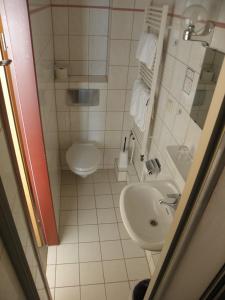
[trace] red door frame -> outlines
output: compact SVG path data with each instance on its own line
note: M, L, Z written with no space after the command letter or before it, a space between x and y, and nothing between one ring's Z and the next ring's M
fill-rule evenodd
M41 123L35 71L32 45L27 0L0 0L0 11L2 19L7 49L9 58L12 59L11 70L14 90L16 101L16 105L21 136L27 168L36 206L38 210L45 240L48 245L55 245L59 243L51 191L47 166L42 127Z

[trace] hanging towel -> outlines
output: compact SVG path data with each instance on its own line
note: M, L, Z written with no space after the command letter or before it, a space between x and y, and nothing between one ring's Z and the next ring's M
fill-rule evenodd
M136 57L140 62L145 63L148 68L151 69L153 66L156 52L157 48L157 38L155 34L151 33L143 32L140 38L140 39L136 53Z
M137 113L134 117L134 120L136 124L143 133L145 130L145 119L147 108L148 103L150 96L150 91L142 82L139 94L138 105Z
M148 89L142 81L143 80L137 79L134 83L131 101L130 109L130 113L134 118L135 124L139 127L142 132L145 130L145 114L147 110L147 105L150 95L149 89Z
M136 79L134 83L132 92L130 108L130 115L134 117L137 113L138 109L138 101L141 88L141 81L140 79Z

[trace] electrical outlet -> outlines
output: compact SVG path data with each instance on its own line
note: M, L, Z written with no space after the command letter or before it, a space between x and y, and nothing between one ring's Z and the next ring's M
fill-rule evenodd
M183 90L186 94L190 95L192 88L193 81L189 78L187 76L184 81Z
M194 76L194 71L192 69L188 68L187 67L186 73L186 77L190 78L193 82Z

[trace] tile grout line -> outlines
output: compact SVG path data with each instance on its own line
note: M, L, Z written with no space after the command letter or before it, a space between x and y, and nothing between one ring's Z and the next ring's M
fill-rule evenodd
M78 266L79 286L80 300L81 298L81 277L80 270L81 272L80 267L80 256L79 241L79 234L78 219L78 200L77 201L77 225L78 229L77 232L78 248ZM76 178L75 177L74 183L76 187L76 194L77 200L78 198L78 186Z
M97 224L81 224L83 225L78 224L78 214L79 210L83 210L84 211L89 210L93 210L93 208L87 209L78 209L78 205L76 210L77 212L77 224L75 225L61 225L61 222L59 226L64 227L68 226L69 227L74 226L78 228L78 243L63 243L62 245L70 244L75 245L73 244L78 244L78 259L79 275L79 279L80 297L81 295L81 291L80 270L80 261L79 248L79 244L86 243L99 243L100 248L101 260L102 261L89 261L84 263L95 262L101 262L101 264L103 275L104 281L105 295L107 298L106 291L106 281L104 273L103 262L102 251L101 242L107 242L111 241L115 242L116 241L120 241L120 243L122 250L123 256L123 260L125 264L127 279L126 281L120 281L117 283L121 282L128 282L129 288L131 284L131 281L136 281L134 280L130 280L128 276L127 266L126 265L126 261L123 248L122 243L123 240L130 240L128 239L122 239L121 232L120 234L119 227L119 223L121 223L118 218L115 210L119 208L114 201L114 196L119 194L118 193L114 194L112 192L112 184L115 183L114 180L110 180L109 174L108 170L107 175L108 179L107 182L95 182L93 180L91 184L94 186L95 183L108 183L110 187L111 193L111 194L102 194L96 195L95 191L91 196L94 198L95 206L94 210L95 209L97 221ZM98 226L98 241L84 242L80 242L79 232L79 228L80 226L84 226L86 225L93 225ZM106 224L117 224L117 228L119 235L119 239L109 240L100 240L100 235L99 226ZM116 218L116 222L104 223L99 223L99 217L98 219L97 209L113 209ZM97 208L97 204L96 197L101 196L107 196L109 195L112 197L112 203L113 207L105 207ZM70 198L75 198L75 200L79 198L78 194L75 194L77 195ZM109 261L122 260L120 259L113 259L109 260L106 261ZM78 184L75 180L75 182L76 188ZM62 211L68 211L60 209L60 213ZM145 255L145 260L147 264L148 264L146 260L146 253ZM98 285L96 284L86 284L89 285ZM115 283L117 282L109 282L111 283ZM78 192L78 189L75 190ZM136 258L138 257L133 257Z
M97 226L98 230L99 244L100 250L101 262L101 266L103 278L104 284L103 282L104 287L105 299L107 299L106 288L106 284L104 271L103 262L102 250L100 241L100 237L99 222ZM95 202L95 206L97 207L96 196L94 195ZM97 215L97 223L98 221L98 213ZM96 212L97 214L97 210L96 208Z

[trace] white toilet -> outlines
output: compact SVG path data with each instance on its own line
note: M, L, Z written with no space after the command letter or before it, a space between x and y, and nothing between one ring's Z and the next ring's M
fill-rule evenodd
M100 153L99 151L94 144L76 143L75 143L67 150L66 155L66 160L69 167L71 171L78 175L82 177L86 177L91 174L95 172L98 168L100 161Z

